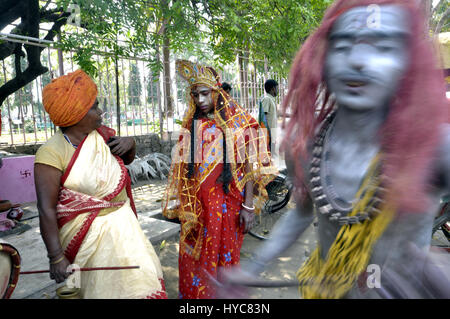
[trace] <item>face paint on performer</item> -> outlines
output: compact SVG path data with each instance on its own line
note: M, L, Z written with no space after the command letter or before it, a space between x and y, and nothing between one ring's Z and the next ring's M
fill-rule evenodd
M389 105L389 100L393 97L408 66L408 39L411 35L409 31L409 23L407 13L401 7L387 5L379 7L376 23L370 23L371 15L376 14L365 7L356 7L342 14L336 21L329 35L328 49L325 61L325 77L329 90L334 93L338 105L355 110L364 111Z
M192 88L191 93L192 98L193 98L196 105L201 111L203 115L207 115L209 113L213 111L214 105L212 97L212 89L209 87L203 85L199 85Z

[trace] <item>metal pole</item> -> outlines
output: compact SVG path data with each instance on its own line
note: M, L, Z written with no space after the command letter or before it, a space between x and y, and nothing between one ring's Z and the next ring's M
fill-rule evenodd
M60 76L64 75L64 69L63 54L62 50L59 48L57 50L58 58L59 74ZM61 41L60 35L58 32L57 36L57 40L59 44Z
M117 53L115 56L115 71L116 91L116 105L117 125L117 131L119 137L121 135L120 120L120 100L119 83L118 66L118 62Z
M11 141L12 146L14 143L14 136L13 138L14 132L14 128L12 120L11 111L11 107L9 101L9 96L5 99L8 111L8 114L9 126ZM8 82L6 72L5 62L4 60L2 61L3 65L3 69L4 79L5 83Z
M122 73L122 77L124 93L124 99L125 113L124 111L125 117L125 122L126 132L126 136L129 136L128 127L128 108L127 103L126 84L125 75L125 70L123 62L123 58L121 59Z

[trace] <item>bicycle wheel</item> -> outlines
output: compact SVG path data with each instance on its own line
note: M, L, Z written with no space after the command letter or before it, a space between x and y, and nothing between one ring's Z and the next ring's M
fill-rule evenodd
M434 221L433 226L432 232L433 234L442 227L444 226L444 224L450 220L450 205L447 203L441 207L439 216L436 217Z
M445 238L438 239L437 243L432 245L443 249L450 252L450 231L448 223L450 222L450 203L446 203L441 206L439 215L435 218L432 231L432 237L435 238L435 232L441 230ZM439 236L436 237L439 238Z
M266 186L266 188L268 195L268 199L265 204L264 207L267 212L272 212L280 210L287 205L288 201L289 202L292 190L292 185L285 175L279 175L271 182Z
M285 213L282 209L286 206L290 199L292 187L286 180L285 176L277 176L274 180L266 186L268 192L269 198L266 202L259 216L256 216L255 226L250 230L249 234L256 238L263 240L269 238L273 227L280 217Z

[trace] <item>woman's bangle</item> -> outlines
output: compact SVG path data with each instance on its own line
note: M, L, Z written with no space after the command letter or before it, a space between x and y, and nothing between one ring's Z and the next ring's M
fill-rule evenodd
M60 249L56 252L55 253L51 253L49 252L47 256L50 260L51 259L56 257L63 253L62 249Z
M255 210L255 207L254 206L250 208L250 207L245 206L243 202L241 205L241 206L248 211L252 211L251 212Z
M61 257L55 261L51 262L53 261L50 261L50 264L55 265L53 264L57 264L64 260L65 256L66 255L62 255L62 257Z

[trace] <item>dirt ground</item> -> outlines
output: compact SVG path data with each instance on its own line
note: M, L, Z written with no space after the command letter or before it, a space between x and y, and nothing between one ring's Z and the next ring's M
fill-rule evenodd
M270 280L281 280L292 281L296 280L295 275L298 269L306 259L314 248L316 244L316 239L315 228L312 224L297 241L294 245L268 266L261 276ZM179 242L179 234L161 242L156 243L154 247L159 256L164 275L165 284L169 299L178 299L178 264ZM143 211L158 210L161 206L161 199L163 195L167 181L151 180L151 184L147 181L140 181L133 189L133 194L138 212ZM297 299L299 296L297 287L288 287L284 288L253 288L249 290L249 297L253 299ZM252 258L257 247L264 242L247 234L244 238L243 245L241 251L241 263ZM291 201L282 211L286 212L287 210L295 207Z
M316 245L316 239L314 226L310 226L305 232L290 249L283 254L275 261L268 266L267 270L262 273L262 276L270 280L281 280L292 281L296 280L295 273ZM178 299L178 264L179 242L179 234L168 239L161 242L155 243L154 247L159 256L164 275L164 279L169 299ZM159 209L161 205L160 199L162 198L166 185L166 181L152 180L150 185L147 181L142 181L134 187L133 191L136 207L138 211L146 211ZM284 288L253 288L249 290L249 297L253 299L294 299L299 298L297 287L288 287ZM257 247L264 242L247 234L244 239L243 245L241 251L241 263L252 258ZM282 211L286 212L289 209L295 207L291 201Z
M39 232L39 222L35 202L22 206L30 211L25 222L30 225L32 229L4 238L21 252L24 270L46 268L46 259L42 257L45 251L44 245ZM273 280L279 280L294 281L296 272L315 245L315 235L314 228L312 225L299 239L294 245L274 262L268 266L267 270L262 273L263 277ZM154 243L155 250L159 256L164 275L167 293L170 299L178 299L178 271L179 233L159 242ZM142 181L133 187L133 195L138 213L161 210L161 199L164 193L167 181L163 180L152 180L150 181ZM34 298L55 298L53 288L49 288L42 292L30 295L30 291L34 291L53 283L45 273L26 277L22 275L12 297L13 299ZM296 286L291 288L249 289L249 297L253 299L266 299L271 298L294 299L299 297ZM241 262L252 258L257 247L264 242L246 234L241 251ZM290 202L284 211L295 206Z
M313 250L317 243L315 226L311 225L296 242L293 246L272 262L262 274L264 278L272 280L296 281L295 275L298 269ZM178 299L178 270L179 234L162 241L154 243L155 250L159 256L164 275L167 293L170 299ZM143 182L134 186L133 191L136 207L139 212L158 211L161 206L161 199L165 189L166 181L153 180ZM15 236L16 242L13 242L14 246L20 250L32 252L42 250L43 243L38 232L38 218L33 218L27 221L33 228ZM295 299L299 298L297 287L287 288L253 288L249 290L249 297L253 299ZM247 260L252 259L257 248L264 242L246 234L241 251L241 259L243 263ZM39 263L42 257L35 254L23 255L24 266L38 269ZM48 274L34 276L35 286L49 281ZM19 283L15 292L18 299L23 286ZM289 203L284 212L294 207L294 203ZM39 295L37 298L44 298Z

